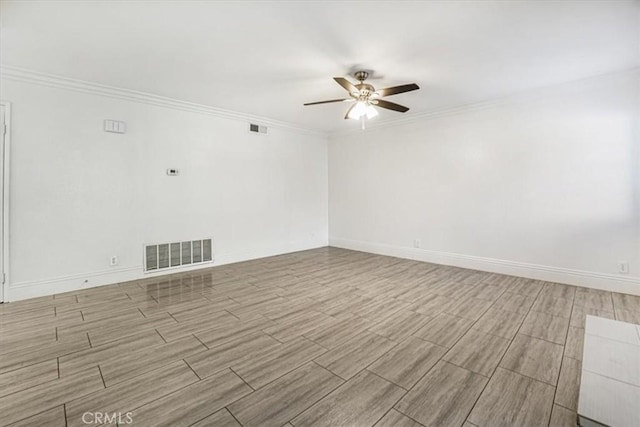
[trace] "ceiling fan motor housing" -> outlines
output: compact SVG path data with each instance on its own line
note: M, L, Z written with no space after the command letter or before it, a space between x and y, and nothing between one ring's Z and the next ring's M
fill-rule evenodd
M372 85L364 83L361 83L354 86L359 90L358 98L364 98L366 99L370 97L375 91L375 89Z

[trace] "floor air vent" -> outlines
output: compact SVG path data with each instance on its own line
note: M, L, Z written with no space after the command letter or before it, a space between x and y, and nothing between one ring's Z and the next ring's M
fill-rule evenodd
M145 245L144 261L145 272L147 272L202 263L212 262L212 239L199 240Z

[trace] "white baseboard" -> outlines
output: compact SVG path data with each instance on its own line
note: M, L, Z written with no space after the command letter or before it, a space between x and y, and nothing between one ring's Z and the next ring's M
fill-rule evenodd
M16 283L10 283L6 289L5 302L11 302L30 298L39 297L67 292L138 279L142 274L143 267L140 265L102 271L85 273L34 281L28 281Z
M401 258L484 271L580 286L635 295L640 295L640 277L617 275L540 265L460 254L435 251L418 248L404 247L380 243L353 240L335 237L329 237L330 246Z
M260 247L254 247L244 251L217 254L215 265L223 265L273 256L328 246L328 238L318 239L302 241L285 242L275 245Z
M327 246L327 239L316 239L312 240L285 242L253 248L246 251L227 253L216 253L214 263L207 263L176 269L169 269L155 273L145 274L142 265L113 269L105 271L93 272L41 280L16 283L10 284L6 289L5 301L9 302L79 290L88 288L141 279L147 279L154 276L164 276L169 275L255 259Z
M324 239L288 242L274 245L255 248L240 252L217 253L214 264L208 263L179 270L168 270L162 273L153 273L159 276L212 267L327 246L331 246L396 257L445 265L449 265L484 271L581 286L636 295L640 295L640 278L577 270L451 253L331 237L328 241ZM15 301L117 283L146 278L151 276L143 273L143 269L140 265L129 267L48 279L12 284L7 288L6 301Z

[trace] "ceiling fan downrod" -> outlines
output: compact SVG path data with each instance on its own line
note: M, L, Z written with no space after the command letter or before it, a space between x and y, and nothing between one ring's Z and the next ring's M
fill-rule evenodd
M368 78L369 74L367 71L357 71L354 75L355 78L362 83Z

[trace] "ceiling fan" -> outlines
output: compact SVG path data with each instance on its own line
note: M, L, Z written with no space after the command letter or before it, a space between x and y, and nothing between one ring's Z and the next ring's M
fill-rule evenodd
M380 98L420 89L418 85L414 83L396 86L377 90L371 85L364 82L369 76L369 72L365 71L357 71L353 76L360 82L354 85L346 79L341 77L333 77L336 82L348 91L350 98L336 99L324 101L305 103L304 106L341 102L356 102L348 110L344 119L361 119L362 123L362 129L364 129L364 121L365 117L369 119L379 115L375 107L383 108L404 113L409 110L409 108Z

